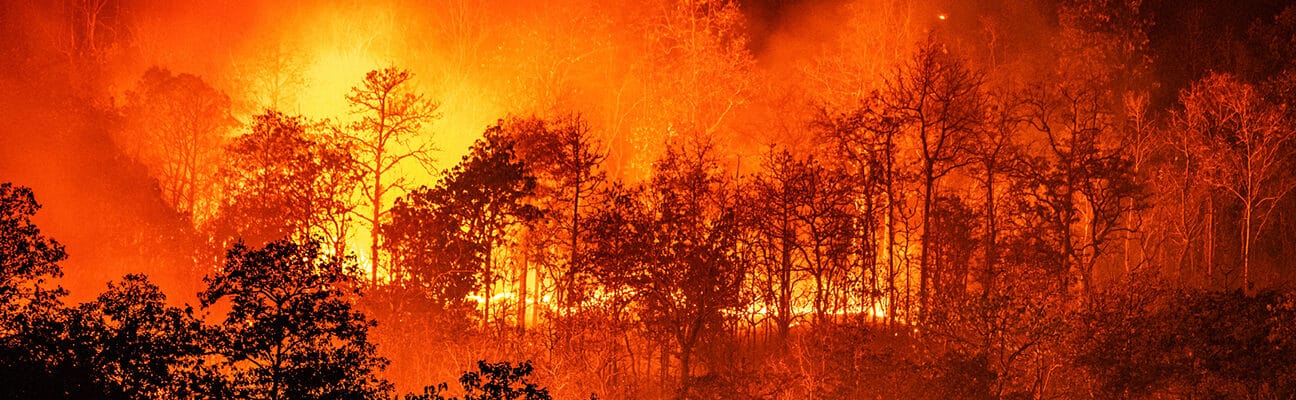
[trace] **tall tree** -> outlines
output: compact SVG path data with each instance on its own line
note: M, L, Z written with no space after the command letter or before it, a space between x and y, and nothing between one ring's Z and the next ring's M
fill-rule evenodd
M221 374L228 380L227 393L211 393L216 396L256 399L382 399L388 395L390 384L376 376L388 363L376 354L375 345L368 340L368 330L376 324L354 308L351 302L359 294L352 276L356 268L353 261L321 253L318 243L311 241L301 244L288 241L275 241L259 249L250 249L241 243L235 244L228 252L226 264L218 273L207 278L208 288L199 295L203 307L210 309L220 301L229 307L209 344Z
M392 192L407 190L407 180L397 170L409 160L428 162L431 146L426 137L420 138L422 127L440 116L436 113L440 104L428 99L416 90L412 81L413 75L408 71L390 67L368 72L360 86L353 87L347 97L353 112L361 117L342 134L353 143L355 153L363 165L363 196L369 211L356 214L371 227L369 255L371 282L377 283L380 266L381 228L388 218L390 208L386 202Z
M547 120L517 121L509 122L505 128L516 143L517 156L537 179L536 197L540 208L545 211L544 226L537 226L536 236L548 236L560 260L555 260L551 273L555 286L556 303L563 307L574 307L582 301L583 291L576 283L588 273L583 245L587 240L589 228L586 219L599 204L600 197L607 181L602 165L607 156L587 121L579 113ZM537 238L532 242L539 242L545 239Z
M63 246L56 241L43 235L31 219L39 208L31 189L6 182L0 184L0 372L7 384L0 386L0 396L16 398L39 397L63 397L76 392L78 383L62 367L63 349L58 340L62 337L61 298L66 292L58 287L50 287L47 280L62 277L62 271L58 263L66 258Z
M894 321L902 299L898 282L902 265L908 266L907 245L902 245L900 239L907 210L904 186L906 179L900 155L901 127L899 117L890 111L879 92L874 92L853 109L839 113L824 109L817 118L818 133L824 140L836 163L843 165L855 182L853 186L860 201L856 211L860 229L857 235L862 267L875 279L859 288L867 291L868 307L873 312L884 312L889 323Z
M514 153L514 140L505 134L505 127L501 124L488 129L459 164L444 173L437 186L418 188L396 203L392 220L385 232L393 252L401 263L393 269L399 277L415 277L426 284L443 286L438 280L450 279L453 283L465 278L476 280L476 288L482 289L483 305L483 323L489 323L494 286L504 264L500 252L510 245L518 227L539 217L539 209L525 201L536 188L536 180ZM451 286L462 289L465 282ZM454 249L455 253L439 254ZM446 302L457 300L447 297Z
M963 59L954 54L943 44L933 38L920 45L917 52L888 83L884 98L887 105L896 116L905 135L911 137L918 151L919 177L922 193L921 205L922 213L922 248L919 259L919 309L926 312L931 282L941 271L933 266L929 246L932 230L932 213L940 188L940 181L952 172L970 163L969 152L975 132L981 122L983 102L981 90L982 78L980 74L971 70Z
M1256 88L1230 75L1214 74L1198 82L1179 95L1183 108L1176 116L1176 128L1190 132L1203 142L1201 159L1207 170L1205 177L1210 184L1238 202L1242 208L1239 222L1243 289L1247 293L1253 293L1251 278L1251 259L1255 240L1259 237L1276 205L1296 187L1296 177L1291 172L1296 151L1296 130L1281 107L1271 104L1261 97Z
M1005 191L1006 176L1019 154L1020 148L1017 142L1024 120L1020 103L1012 94L1002 94L991 96L986 108L986 119L977 131L973 143L972 157L974 161L972 173L984 189L982 217L983 261L980 279L983 297L994 294L998 272L997 264L1001 256L999 242L1001 210L1001 193Z
M797 317L797 297L796 289L803 278L796 272L804 266L802 230L798 218L798 210L805 202L807 180L804 162L795 158L786 150L776 150L772 148L765 158L762 173L753 178L742 205L744 228L750 230L754 236L744 243L744 248L753 253L751 273L760 286L756 290L757 298L751 299L773 308L769 310L780 338L787 340L793 322ZM815 306L821 302L816 297ZM821 310L816 308L816 315Z
M63 293L61 289L47 287L46 280L61 277L62 271L58 263L67 257L62 245L56 241L43 235L31 219L40 208L31 189L5 182L0 184L0 257L0 291L0 322L4 323L4 329L0 329L0 335L11 332L15 329L8 324L21 322L14 319L25 309L54 300Z
M217 171L226 134L237 123L230 114L230 99L223 93L211 87L199 77L188 74L174 74L167 70L154 67L146 71L133 90L127 93L125 105L121 111L125 120L123 128L116 137L118 146L145 165L158 181L164 200L196 222L203 222L214 211L217 204Z
M304 241L316 237L326 242L336 254L345 254L345 245L353 207L349 200L360 179L359 163L352 157L348 143L338 143L306 123L301 117L291 116L268 109L264 114L254 116L250 131L234 139L227 149L228 165L222 170L227 198L222 201L215 228L221 237L216 240L223 247L240 238L249 244L258 245L286 237Z
M679 360L678 381L680 397L688 398L693 380L694 357L700 346L711 342L724 332L725 312L740 307L743 299L738 296L743 274L737 255L738 226L733 193L715 159L711 145L704 142L678 149L671 148L656 164L652 180L639 190L631 190L615 195L611 203L596 219L592 253L600 280L610 292L633 300L636 313L649 332L665 345L672 345Z
M1087 81L1065 80L1058 84L1037 86L1028 94L1024 105L1028 123L1043 136L1043 147L1024 159L1017 176L1025 187L1021 193L1031 198L1031 207L1043 218L1035 227L1044 229L1050 243L1042 246L1055 250L1060 258L1055 270L1059 278L1059 290L1068 291L1078 282L1081 294L1091 297L1094 293L1093 272L1101 258L1106 255L1117 236L1131 228L1122 221L1132 210L1143 207L1142 189L1133 173L1130 159L1115 137L1114 114L1107 91Z

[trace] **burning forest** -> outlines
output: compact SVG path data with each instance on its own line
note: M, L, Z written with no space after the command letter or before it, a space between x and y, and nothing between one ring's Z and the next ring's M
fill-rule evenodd
M0 398L153 399L857 399L1296 398L1296 134L1296 7L1281 1L1137 0L647 0L628 3L582 0L283 1L8 0L0 9Z

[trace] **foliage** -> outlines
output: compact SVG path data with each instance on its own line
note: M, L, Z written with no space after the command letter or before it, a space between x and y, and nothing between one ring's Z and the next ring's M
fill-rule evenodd
M392 221L384 230L388 250L393 256L394 284L409 285L428 291L430 297L439 308L462 309L466 304L465 296L483 289L484 297L489 298L491 287L498 278L497 264L501 262L495 253L512 241L516 228L539 217L541 212L534 206L525 202L536 188L536 181L522 162L514 156L514 140L505 135L501 124L488 129L459 164L445 172L437 186L418 188L392 206Z
M530 360L514 366L508 362L490 363L478 361L478 371L466 371L460 379L464 394L462 400L548 400L552 398L548 391L527 379L534 370ZM445 398L441 393L447 389L447 385L443 383L435 387L427 387L421 395L410 394L405 396L405 400L461 400L458 397Z
M1097 380L1099 389L1110 395L1146 397L1169 393L1183 393L1191 396L1241 398L1283 398L1291 396L1296 389L1291 383L1296 373L1296 342L1292 341L1290 321L1296 314L1291 293L1263 292L1248 297L1239 291L1222 292L1169 291L1148 293L1108 293L1108 301L1086 313L1079 339L1077 363L1087 368Z
M197 394L190 385L204 352L202 346L205 329L189 308L182 309L166 305L166 296L142 274L126 275L119 283L109 283L108 289L92 302L86 303L71 311L68 330L74 361L80 367L93 372L95 383L102 386L105 398L144 399L189 397Z
M47 280L62 277L62 270L58 263L67 258L63 246L56 241L43 235L31 219L40 208L31 189L6 182L0 184L0 376L8 384L0 385L0 396L5 397L51 397L77 393L83 385L90 385L88 374L61 362L64 334L61 297L66 293L59 287L48 287ZM61 381L66 383L61 387L55 384Z
M390 67L368 72L360 85L352 88L347 98L353 113L361 117L341 132L341 136L350 143L354 155L361 165L358 172L362 177L361 186L367 212L356 214L370 226L370 243L369 254L371 281L377 284L379 269L382 265L380 254L383 225L389 220L388 195L409 188L406 178L398 173L408 159L426 164L430 162L429 152L431 148L427 142L420 143L415 140L425 124L429 124L438 117L437 111L439 104L429 100L414 87L413 75L407 70Z
M115 139L119 147L146 166L158 181L164 200L178 211L186 214L195 222L205 221L214 210L218 200L217 170L221 160L220 149L226 132L237 123L230 114L230 99L197 76L189 74L175 74L165 69L154 67L146 71L133 90L127 93L126 102L121 111L125 124Z
M259 244L286 237L304 241L316 236L327 238L337 254L345 254L344 245L350 223L349 215L353 207L349 199L359 180L359 166L347 146L317 132L300 117L290 116L268 109L264 114L254 116L249 132L235 138L227 148L228 167L222 170L227 196L222 203L215 226L222 245L241 237L246 243Z
M8 324L13 322L24 306L35 306L52 300L60 294L62 290L43 287L46 280L63 276L58 263L67 257L63 245L43 235L31 219L40 208L31 189L7 183L0 183L0 254L5 255L0 261L0 316L5 326L0 332L7 332L12 329Z
M322 254L317 242L311 241L302 244L276 240L259 249L250 249L241 243L235 244L228 252L226 264L216 275L206 278L209 287L199 295L203 306L210 309L227 300L229 309L208 345L210 351L219 356L218 369L228 380L225 386L212 390L222 390L224 394L210 393L214 397L231 396L241 398L274 399L383 398L391 385L375 375L385 367L387 360L376 356L374 344L369 342L368 331L375 323L353 308L351 301L358 293L351 279L356 267L350 260Z

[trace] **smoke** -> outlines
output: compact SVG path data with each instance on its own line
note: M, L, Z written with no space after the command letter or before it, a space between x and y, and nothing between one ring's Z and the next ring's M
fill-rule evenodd
M418 90L440 103L440 117L421 138L438 148L439 169L454 165L487 126L510 114L552 116L581 112L610 153L606 166L614 176L632 181L645 175L666 141L689 135L708 135L727 152L725 162L739 174L760 164L757 159L767 144L814 148L809 126L818 108L847 108L880 86L919 40L935 33L956 39L1007 67L1042 44L1030 39L1047 28L1045 12L1025 2L969 6L950 1L858 0L769 0L744 2L734 9L681 6L708 3L659 0L626 3L589 0L450 0L262 1L72 0L65 2L7 2L0 6L0 70L0 179L32 187L44 206L37 221L47 234L66 244L70 256L61 282L78 302L102 291L105 282L133 272L145 272L175 300L192 302L202 275L219 257L186 218L161 199L155 174L122 151L118 109L145 71L155 66L200 78L232 99L233 115L244 122L267 107L341 125L353 119L344 96L369 70L391 66L412 70ZM401 172L418 183L432 184L436 172L412 166ZM1003 42L982 41L987 29L998 29Z
M750 166L767 143L809 147L808 119L815 107L844 107L878 86L918 40L939 30L958 37L980 37L996 17L1005 42L1020 42L1041 28L1039 9L1016 2L952 6L940 1L764 0L741 3L736 17L719 8L698 8L685 13L677 2L657 0L625 4L587 0L531 1L492 0L295 2L218 0L205 2L80 0L65 2L8 2L3 6L4 32L0 104L7 115L0 127L0 178L33 187L45 206L39 217L48 234L69 245L66 285L76 300L100 291L103 282L129 272L147 272L178 296L193 294L202 271L193 265L212 265L194 228L159 198L156 182L147 169L121 152L112 132L120 127L116 111L145 70L154 66L198 76L233 99L233 114L244 122L267 107L342 124L353 119L344 96L369 70L392 65L412 70L418 89L441 104L441 115L422 138L439 148L439 168L453 166L486 126L509 114L550 116L576 112L585 114L611 154L607 165L613 174L632 181L643 175L665 141L679 135L707 134L731 151L732 166ZM402 172L429 185L436 173L414 166ZM684 39L710 35L719 38L685 43ZM681 36L678 30L704 28Z

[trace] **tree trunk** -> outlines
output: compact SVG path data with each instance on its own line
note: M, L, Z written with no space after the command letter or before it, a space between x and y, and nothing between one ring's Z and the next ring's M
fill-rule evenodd
M679 385L679 398L684 399L689 399L689 389L691 374L691 348L686 350L684 346L681 343L680 356Z
M920 282L919 289L919 311L923 317L919 319L925 319L929 312L930 281L934 278L935 269L930 263L931 245L930 241L931 221L931 211L933 199L934 179L930 163L924 170L925 179L924 183L925 187L924 193L921 242L921 247L919 267Z
M518 309L517 316L517 323L519 336L524 335L526 330L527 303L528 285L529 250L530 231L523 231L522 261L520 264L520 269L518 287L517 305Z
M380 217L381 215L382 189L381 153L378 153L374 173L374 182L373 193L371 197L372 214L371 215L371 244L370 249L371 279L371 283L376 285L378 282L379 258L379 246L381 223Z
M1244 224L1242 239L1242 250L1243 278L1242 282L1243 288L1243 293L1248 296L1253 295L1252 286L1250 281L1249 268L1251 245L1253 235L1251 230L1252 228L1253 208L1252 204L1249 200L1244 206Z
M995 218L996 206L995 207L994 178L993 165L987 165L986 202L986 218L985 247L983 279L983 298L987 298L993 292L995 283L996 275L994 270L997 259L997 245L996 247L997 226Z

